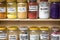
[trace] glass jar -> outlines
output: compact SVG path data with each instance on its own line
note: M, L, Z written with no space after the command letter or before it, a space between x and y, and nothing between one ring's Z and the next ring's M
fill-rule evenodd
M0 40L7 40L7 28L4 26L0 26Z
M28 18L33 19L39 18L38 17L38 5L37 0L29 0L28 5Z
M37 27L33 26L29 28L30 32L29 31L30 35L30 40L39 40L39 32Z
M12 27L8 27L8 40L18 40L18 31L16 26L10 26Z
M52 27L51 30L51 40L60 40L59 37L60 39L60 31L59 27Z
M23 2L17 4L17 8L18 12L17 10L18 14L18 18L24 19L27 18L27 2L23 3Z
M28 32L28 28L25 26L23 26L19 28L19 40L29 40Z
M49 40L49 29L50 28L44 26L40 27L40 40Z
M40 0L39 5L39 18L44 19L48 19L50 16L50 14L49 9L50 11L49 5L50 7L48 0Z
M0 3L0 17L1 19L6 18L7 18L6 6L6 5L5 1L4 3Z
M14 18L12 19L17 18L16 7L16 3L14 2L12 3L7 3L7 18Z

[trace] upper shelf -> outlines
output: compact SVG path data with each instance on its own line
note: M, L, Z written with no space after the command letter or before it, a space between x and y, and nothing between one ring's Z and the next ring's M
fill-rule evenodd
M60 19L0 19L0 21L60 21Z

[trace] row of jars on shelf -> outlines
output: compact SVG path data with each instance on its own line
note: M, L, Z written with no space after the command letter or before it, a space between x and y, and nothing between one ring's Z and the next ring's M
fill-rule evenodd
M49 3L48 1L41 1L38 5L37 0L29 0L28 4L27 2L23 3L24 2L20 3L22 2L18 3L14 2L10 3L3 2L5 3L0 3L0 18L20 18L25 19L26 18L35 19L39 18L46 19L51 18L56 19L60 18L60 2L53 2Z
M29 2L29 0L0 0L0 2ZM39 1L43 1L54 2L60 2L60 0L36 0Z
M50 32L50 28L45 26L43 26L39 28L35 26L32 26L28 28L27 26L23 26L19 27L19 31L18 28L16 26L12 26L7 28L4 26L0 26L0 40L60 40L60 28L58 27L52 27Z

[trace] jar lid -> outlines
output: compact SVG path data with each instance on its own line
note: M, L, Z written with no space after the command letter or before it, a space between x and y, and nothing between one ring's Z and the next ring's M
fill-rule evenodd
M39 30L49 30L49 28L45 26L43 26L39 28L41 29Z
M29 2L37 2L37 0L29 0Z
M52 27L52 30L55 31L59 31L59 27Z
M39 0L41 1L48 2L48 0Z
M38 27L34 26L32 26L28 29L33 30L39 30Z
M0 26L0 30L5 30L8 29L4 26Z
M17 30L17 27L16 26L12 26L7 29L9 30Z
M19 30L28 30L28 28L24 26L22 27L20 27Z

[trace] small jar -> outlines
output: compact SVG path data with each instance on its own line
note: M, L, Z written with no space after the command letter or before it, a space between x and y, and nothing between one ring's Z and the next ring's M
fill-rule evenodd
M18 40L18 30L16 26L12 26L8 28L8 40Z
M19 2L21 3L17 3L17 8L18 18L22 19L26 19L27 17L27 2Z
M51 40L60 40L59 37L60 39L60 31L59 27L52 27L51 30Z
M49 9L50 11L49 5L50 7L48 0L40 0L39 5L39 18L44 19L48 19L50 16L50 14Z
M39 40L39 32L37 27L33 26L29 28L30 32L29 31L30 35L30 40Z
M16 3L15 2L11 3L13 2L9 3L7 3L7 18L9 18L13 19L17 18L16 7Z
M38 5L37 0L29 0L28 5L28 18L31 19L37 19L38 17Z
M8 18L7 17L6 7L6 3L0 3L0 19Z
M49 29L50 28L44 26L40 27L40 40L49 40Z
M28 32L28 28L25 26L23 26L19 28L19 40L29 40Z
M4 26L0 26L0 40L7 40L7 28Z

